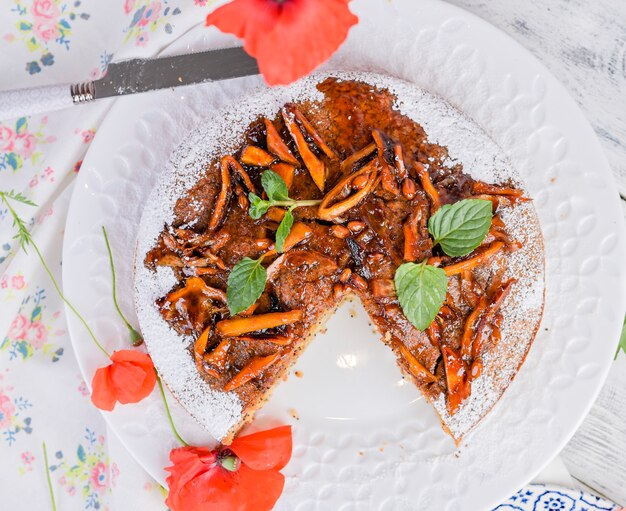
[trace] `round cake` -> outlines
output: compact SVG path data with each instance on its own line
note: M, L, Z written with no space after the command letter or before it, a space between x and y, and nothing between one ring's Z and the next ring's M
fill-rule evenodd
M445 429L457 442L492 409L521 366L538 330L544 304L544 259L541 233L534 207L516 173L495 143L475 124L438 97L400 80L375 74L334 72L313 75L289 87L264 89L199 125L173 154L142 215L136 258L136 305L144 339L159 373L176 398L219 441L226 444L260 407L339 304L351 296L360 299L384 342L396 355L399 368L434 406ZM486 204L491 210L489 229L474 249L463 255L450 254L430 233L433 217L466 203ZM434 318L419 328L397 287L400 268L434 268L448 281Z

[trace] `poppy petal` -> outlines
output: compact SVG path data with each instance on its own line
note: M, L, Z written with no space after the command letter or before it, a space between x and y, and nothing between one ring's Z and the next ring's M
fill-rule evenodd
M220 7L208 15L206 21L207 26L214 25L224 32L233 34L237 37L245 41L245 49L251 56L256 54L258 43L265 33L273 29L282 9L278 2L263 0L235 0Z
M111 371L111 377L114 387L117 400L122 404L134 403L138 402L151 393L156 381L156 374L154 370L150 368L146 369L131 363L115 363Z
M311 72L330 57L346 39L350 27L358 22L358 18L350 12L347 0L299 0L284 3L284 9L273 30L259 41L256 56L260 70L268 84L273 85L288 84Z
M135 403L140 401L151 393L156 383L156 374L152 360L149 355L135 350L120 350L114 352L111 357L112 362L111 377L115 394L118 401L122 404Z
M234 452L241 460L246 465L255 470L281 469L290 461L292 450L292 433L291 426L281 426L269 430L261 431L234 439L228 448Z
M94 375L92 382L92 392L91 399L93 404L99 409L109 411L113 410L116 403L116 397L113 389L113 385L110 379L110 371L111 365L98 369Z
M283 474L275 470L268 470L256 471L242 464L237 474L237 483L238 493L246 497L245 506L240 509L243 511L268 511L274 508L275 504L281 496L284 486L285 478Z
M278 2L270 0L235 0L207 15L206 25L215 25L224 32L231 33L244 40L244 49L251 55L257 58L259 68L267 83L271 85L288 84L309 73L331 56L346 38L350 27L358 22L358 18L350 11L347 0L291 0L287 2Z
M229 472L214 465L211 469L202 471L183 485L176 487L170 486L170 492L166 503L172 511L247 511L251 497L248 491L238 484L239 476L239 471L235 473Z
M164 469L170 473L166 480L168 487L170 491L166 503L172 510L181 509L186 509L184 499L181 495L181 490L195 479L199 477L206 472L219 469L215 466L216 454L208 449L186 446L186 447L174 449L170 452L170 459L173 465Z
M135 350L131 350L127 349L123 350L114 351L111 357L112 362L116 363L123 362L130 362L138 365L145 368L154 368L154 365L151 358L148 354Z

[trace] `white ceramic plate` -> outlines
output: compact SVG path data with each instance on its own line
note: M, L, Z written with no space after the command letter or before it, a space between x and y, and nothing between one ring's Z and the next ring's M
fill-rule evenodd
M281 385L259 420L294 423L294 457L286 469L287 485L277 508L292 510L386 510L431 509L478 510L494 507L531 479L558 452L575 431L599 391L613 356L625 305L626 275L621 265L626 256L621 213L610 171L590 126L560 84L522 48L485 22L445 3L429 0L356 1L352 4L362 20L330 65L336 69L376 71L408 80L443 97L470 116L496 140L522 176L535 201L546 243L547 285L546 311L540 332L521 372L486 421L466 440L459 453L440 428L435 414L410 386L398 386L399 374L390 352L373 336L359 305L350 305L330 320L327 334L317 338L297 364L304 375ZM260 79L250 78L119 99L103 123L82 166L68 216L63 257L65 290L110 349L123 348L126 335L111 305L109 270L99 225L106 225L118 260L119 289L124 308L132 316L132 283L134 240L145 200L171 152L198 121L261 84ZM175 445L157 393L146 401L105 414L112 428L146 469L163 483L170 448ZM90 381L96 368L106 363L69 312L70 335L85 378ZM167 50L175 53L233 43L209 29L197 28ZM180 407L175 406L176 419L186 437L196 444L211 440ZM361 319L347 321L353 309Z

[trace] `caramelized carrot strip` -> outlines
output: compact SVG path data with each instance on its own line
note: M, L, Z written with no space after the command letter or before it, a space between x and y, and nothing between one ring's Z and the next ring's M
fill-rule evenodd
M372 153L376 150L376 144L373 142L356 152L351 155L347 158L342 161L340 165L340 168L342 172L348 169L351 169L353 165L359 161Z
M516 282L516 279L510 279L502 285L495 294L493 300L488 309L482 318L476 329L476 337L472 349L472 357L476 358L479 356L483 345L483 332L485 327L492 322L496 313L498 312L503 302L510 292L514 283Z
M240 316L248 316L252 315L258 306L259 304L258 300L257 302L254 303L247 309L238 314L242 315Z
M224 270L227 268L222 260L222 259L217 256L208 248L205 249L201 251L201 252L206 259L212 264L213 264L220 269Z
M469 380L473 380L479 377L482 373L483 368L483 364L481 360L477 359L472 362L471 366Z
M384 155L385 149L385 143L382 132L376 129L372 131L372 136L377 147L378 162L382 170L381 175L382 188L390 193L397 196L400 192L398 184L392 171L390 166L386 160Z
M494 226L500 229L505 229L506 227L500 216L496 214L497 215L493 215L492 220L492 226Z
M245 185L249 192L256 193L256 189L247 173L240 163L231 156L227 156L229 167L230 165L231 170L235 172Z
M206 284L201 278L197 277L192 277L186 280L185 286L177 290L170 293L166 296L166 301L173 303L186 296L191 292L196 291L202 291Z
M219 321L216 325L217 332L225 337L233 337L238 336L252 332L272 328L279 326L291 324L301 320L303 315L302 311L298 310L293 310L289 311L268 313L246 317L238 317Z
M397 142L394 146L394 163L398 180L401 182L408 177L408 175L404 161L403 156L402 146Z
M503 320L503 316L499 311L494 318L492 325L492 330L491 337L495 345L500 342L502 336L501 331L501 324Z
M185 265L182 260L178 256L171 254L165 254L154 262L158 266L164 266L183 268Z
M487 301L484 294L480 299L477 306L473 310L468 317L465 323L462 336L461 347L461 354L464 359L468 360L471 354L472 344L478 320L484 312L487 306Z
M421 183L424 190L429 197L432 203L433 212L440 208L440 201L439 194L433 184L431 180L428 172L422 164L418 162L415 163L415 168L418 174Z
M407 362L410 372L417 378L424 381L429 382L435 382L436 378L433 374L428 371L404 345L400 343L398 343L399 350L404 358Z
M213 275L221 273L222 270L210 267L205 267L207 268L195 268L195 272L197 276L204 275Z
M208 228L210 231L214 231L220 226L224 219L226 213L226 209L231 195L231 182L229 158L230 157L226 156L221 160L220 170L221 168L221 189L215 202L215 206Z
M255 357L245 366L242 369L238 374L225 385L224 390L227 391L231 391L238 388L253 379L262 376L263 372L279 358L279 352L265 357Z
M270 207L266 213L266 217L271 220L277 222L281 222L286 212L287 211L283 208L275 207Z
M279 175L283 180L287 186L288 190L292 186L296 168L294 165L287 163L280 162L272 165L271 169Z
M306 240L312 236L313 232L311 228L306 224L302 222L296 222L293 226L283 245L283 250L288 251L296 245Z
M263 341L269 342L273 344L284 346L290 344L294 338L291 336L285 336L277 335L275 336L262 337L246 336L241 336L233 338L233 340L238 341L256 342Z
M471 258L451 265L443 268L447 276L455 275L461 273L466 270L470 270L500 251L504 247L504 243L500 241L495 241L487 247L487 249Z
M427 327L426 332L428 337L432 344L439 347L441 343L442 329L441 325L436 321L434 321Z
M420 242L421 238L418 233L418 225L421 215L421 209L413 209L403 224L404 244L404 250L403 259L410 262L415 261L421 253L420 246Z
M208 337L211 330L211 326L207 326L198 338L194 344L194 353L196 357L196 361L202 358L205 352L208 340Z
M302 222L295 222L283 245L283 252L287 252L296 245L308 239L313 233L312 229ZM269 257L277 254L277 253L274 247L265 253L265 257Z
M336 159L337 157L336 153L330 148L313 127L310 122L298 108L293 103L285 106L300 123L311 138L315 143L326 155L329 159Z
M481 182L475 182L472 186L472 193L475 194L500 195L506 196L513 199L514 198L520 200L531 200L523 197L523 192L524 191L510 187L503 187L489 184Z
M441 307L438 315L442 317L443 319L447 319L449 320L455 317L456 316L455 312L451 309L452 308L445 303L441 306Z
M461 289L461 295L467 304L472 307L476 307L480 298L480 294L475 291L475 285L471 270L465 270L460 273L461 279L460 285Z
M237 197L237 201L241 209L247 211L249 207L249 200L242 186L238 182L235 185L235 193Z
M230 339L225 339L220 342L213 350L211 353L204 356L204 361L209 364L221 369L225 366L226 361L226 357L230 346Z
M461 403L471 394L471 384L468 372L468 366L463 360L455 351L448 347L444 346L441 350L442 352L445 371L448 389L448 409L451 415L455 414Z
M380 181L379 173L376 167L376 160L372 161L356 172L346 177L337 183L324 197L318 208L318 218L322 220L333 220L356 205L372 191ZM337 202L332 203L334 199L342 194L345 188L349 186L353 179L362 174L368 175L368 180L366 185L362 188L346 198Z
M226 296L225 292L219 289L208 286L201 277L188 277L184 287L170 293L166 297L166 301L173 303L193 292L200 292L206 295L210 298L216 300L226 303Z
M311 150L308 146L304 137L298 126L292 113L285 108L282 108L282 115L288 130L293 139L306 167L317 187L323 192L325 187L326 170L324 164Z
M249 145L244 147L241 154L240 159L241 163L252 166L267 167L274 161L274 157L264 150L258 147Z
M503 197L494 195L481 194L479 195L472 195L471 199L475 199L488 200L492 202L492 211L494 211L495 212L498 208L500 204L500 199L505 197Z
M291 164L297 166L300 164L280 136L274 124L269 119L264 119L266 130L266 141L268 150L272 153L277 156L283 161Z

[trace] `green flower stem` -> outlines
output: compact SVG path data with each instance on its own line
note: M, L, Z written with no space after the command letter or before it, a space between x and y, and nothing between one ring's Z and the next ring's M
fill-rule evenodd
M64 303L65 303L76 316L86 329L94 342L101 351L109 358L111 356L105 348L100 343L84 318L69 301L62 292L56 280L45 261L38 247L32 238L30 238L30 242L38 256L41 263L52 282L55 289Z
M62 292L56 280L44 259L37 245L31 235L26 228L22 220L12 207L8 199L9 197L4 192L0 192L0 197L2 201L8 208L13 218L15 223L18 227L18 234L22 247L26 252L26 245L30 244L34 249L44 269L52 282L55 289L62 300L81 322L88 332L94 342L103 353L110 359L110 355L99 342L90 327L82 316L69 301Z
M176 437L184 446L190 445L180 436L174 423L168 403L165 394L161 380L157 373L157 381L162 398L164 403L167 416L171 427L173 432Z
M299 207L314 206L319 204L323 201L319 200L285 200L283 201L271 201L272 206L293 207Z
M137 346L141 344L143 340L141 334L134 329L121 310L117 301L116 286L116 274L112 252L105 226L102 226L102 230L106 245L112 277L112 293L114 305L117 311L119 316L125 324L129 332L133 346Z
M44 457L45 469L47 482L51 503L52 510L55 511L57 510L56 506L54 493L50 476L49 465L47 451L45 442L42 443Z

